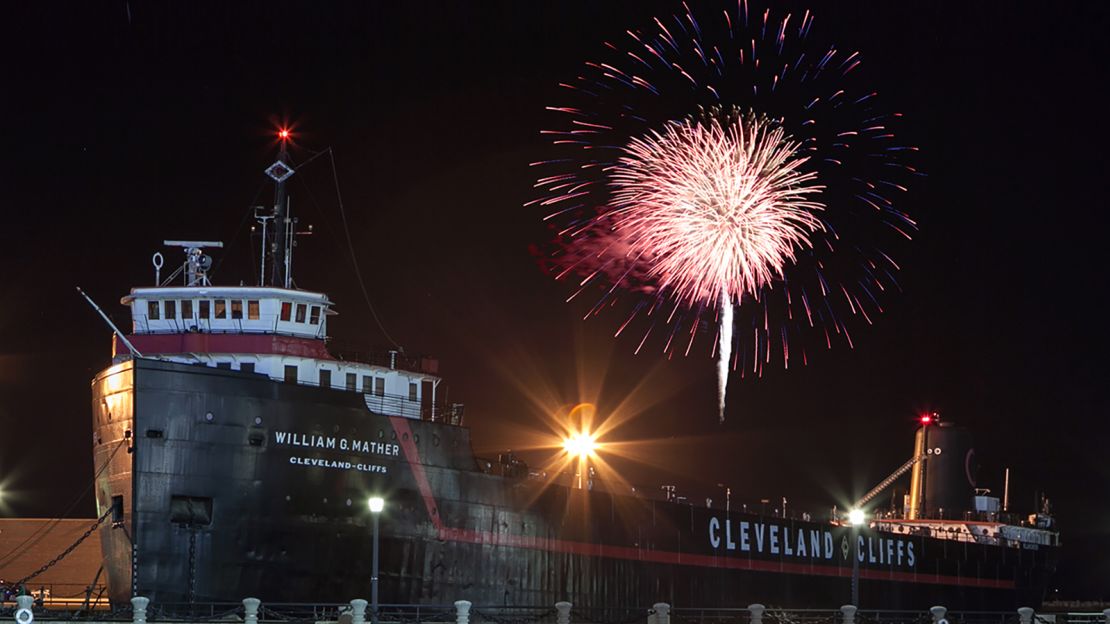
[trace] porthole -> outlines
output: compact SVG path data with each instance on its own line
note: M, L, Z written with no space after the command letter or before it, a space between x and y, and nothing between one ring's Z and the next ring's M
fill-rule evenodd
M404 433L402 436L403 441L408 441L409 439L409 435L408 433Z
M438 447L440 443L440 439L439 439L438 435L433 434L432 440L433 446L434 446Z
M420 438L418 434L413 434L413 439L414 443L419 444L420 440Z
M384 439L384 431L380 429L379 428L378 434L378 438L380 439Z
M396 431L393 431L391 434L391 439L393 440L397 440L397 435Z
M261 417L255 417L254 420L255 425L259 425L263 422L262 421Z
M211 422L214 420L214 416L212 412L207 412L205 415L205 419L207 422Z

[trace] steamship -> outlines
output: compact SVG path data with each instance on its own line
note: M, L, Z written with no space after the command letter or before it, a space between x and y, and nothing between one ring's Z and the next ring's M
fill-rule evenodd
M549 606L563 599L582 607L645 607L660 601L681 607L736 607L756 602L785 607L834 607L849 601L854 584L864 608L1006 609L1039 605L1057 557L1058 535L1046 513L1018 520L1002 512L997 498L977 496L969 479L970 432L930 421L919 428L912 459L887 481L912 471L909 501L904 513L876 515L855 525L840 517L794 517L663 499L588 483L544 481L511 454L492 461L476 459L460 405L444 403L437 361L395 353L344 359L329 352L328 329L334 306L327 294L298 289L291 281L293 226L285 183L296 172L283 145L276 161L265 171L275 186L275 202L260 217L263 268L258 286L217 286L209 278L216 241L165 241L186 256L177 271L121 298L130 313L130 331L114 328L112 363L91 380L97 504L105 520L98 528L109 596L116 605L142 595L157 603L237 601L248 595L270 602L339 602L370 595L373 551L380 555L380 599L383 604L447 604L462 598L479 605ZM385 499L385 508L376 519L366 504L371 495ZM373 539L375 518L380 526L378 546Z

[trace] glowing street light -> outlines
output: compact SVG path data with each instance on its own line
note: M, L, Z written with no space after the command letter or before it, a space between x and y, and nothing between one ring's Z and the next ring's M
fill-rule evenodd
M851 605L859 607L859 533L860 527L866 522L866 516L864 510L857 508L849 510L848 518L852 528L852 546L851 550L852 556Z
M589 472L590 478L589 486L592 490L592 469L589 464L589 460L596 456L595 452L599 447L594 434L583 432L573 433L564 439L563 447L569 458L576 461L576 489L583 489L583 475Z
M378 588L379 566L379 519L384 507L385 500L379 496L371 496L368 501L369 509L373 518L373 538L372 561L371 594L371 616L372 624L378 624Z
M578 433L565 438L563 444L563 448L570 456L580 458L587 458L592 456L597 447L594 437L586 433Z

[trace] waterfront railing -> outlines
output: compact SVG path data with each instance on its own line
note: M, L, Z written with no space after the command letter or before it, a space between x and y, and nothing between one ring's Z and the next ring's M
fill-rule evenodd
M0 618L20 624L44 624L76 621L149 623L336 624L1110 624L1110 610L1075 612L1037 613L1029 607L1007 612L951 611L937 605L926 611L904 610L861 610L849 604L836 609L781 609L753 603L746 608L673 608L667 603L657 603L648 608L584 608L562 601L550 607L511 607L496 605L476 605L464 599L449 605L378 605L375 610L366 600L356 599L346 603L264 603L250 597L239 603L169 603L153 604L145 597L132 597L131 604L120 608L62 607L37 603L34 596L18 596L14 605L7 603L0 605Z

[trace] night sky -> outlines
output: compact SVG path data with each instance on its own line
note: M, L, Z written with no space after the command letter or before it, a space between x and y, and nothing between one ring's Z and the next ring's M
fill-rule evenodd
M546 236L539 210L521 207L536 196L528 163L549 154L539 131L551 121L542 109L606 39L681 8L676 2L129 3L112 0L68 6L29 3L7 8L3 40L3 279L0 284L0 476L3 516L62 514L88 486L92 474L89 381L109 360L110 331L73 289L81 286L121 324L128 322L119 297L154 280L149 258L166 238L224 240L216 283L254 281L247 206L271 201L261 171L274 159L273 128L283 119L295 124L298 160L331 145L359 264L384 327L408 352L436 354L452 400L464 402L479 454L524 446L528 431L544 431L542 412L596 397L602 414L627 399L642 411L611 436L639 441L647 462L616 462L626 479L647 489L674 482L694 500L718 494L715 483L732 484L735 502L782 498L818 512L862 494L910 456L916 414L929 409L976 432L980 485L1001 496L1003 468L1012 468L1011 507L1031 513L1040 492L1050 497L1063 534L1059 597L1110 599L1110 394L1106 390L1105 238L1107 10L1101 3L1040 5L1003 2L773 3L776 10L813 9L821 36L862 52L865 71L889 109L905 112L904 140L921 147L920 167L929 174L900 203L922 227L902 258L901 292L872 326L854 331L855 348L812 349L807 368L770 368L761 379L732 379L726 423L717 424L714 365L707 348L669 361L656 351L633 355L639 336L612 337L618 316L581 320L585 308L563 303L571 289L545 275L528 248ZM327 159L306 166L291 185L295 213L317 232L298 246L294 276L300 287L329 293L340 315L330 321L337 342L387 346L363 301L346 246ZM70 515L91 516L94 500L86 494ZM579 379L601 389L599 397L581 396Z

